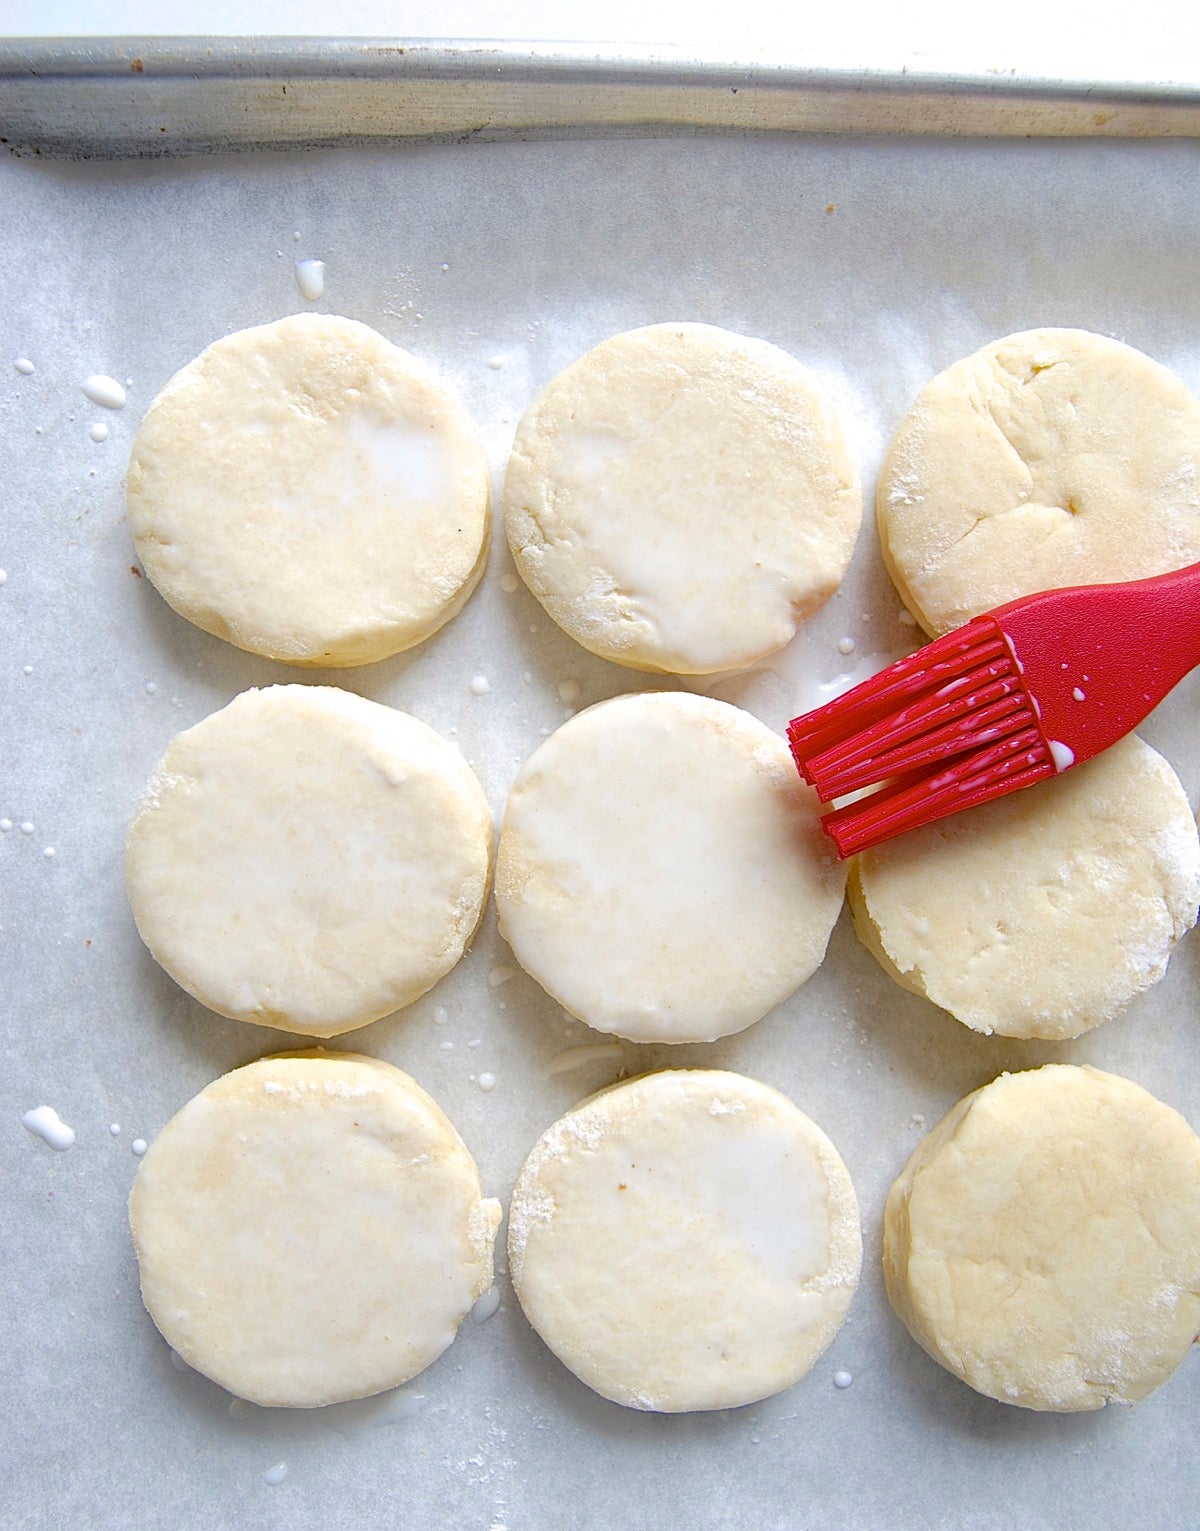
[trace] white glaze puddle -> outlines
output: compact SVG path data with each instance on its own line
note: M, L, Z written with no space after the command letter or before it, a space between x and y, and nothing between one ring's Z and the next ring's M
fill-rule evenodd
M618 1042L605 1042L573 1046L561 1051L552 1058L546 1068L546 1074L551 1077L568 1072L591 1062L606 1060L620 1060L623 1056L623 1045Z
M494 1285L481 1295L472 1308L472 1316L475 1321L481 1323L485 1322L495 1314L500 1304L500 1292Z
M126 402L126 393L124 388L116 379L104 374L93 374L86 378L81 387L84 394L90 401L102 407L114 410L122 409Z
M296 260L294 267L297 284L302 295L307 301L316 301L324 295L325 287L325 262L315 259Z
M27 1130L44 1141L48 1146L57 1151L64 1151L72 1147L76 1140L75 1130L61 1120L57 1112L50 1106L40 1106L23 1114L21 1121Z

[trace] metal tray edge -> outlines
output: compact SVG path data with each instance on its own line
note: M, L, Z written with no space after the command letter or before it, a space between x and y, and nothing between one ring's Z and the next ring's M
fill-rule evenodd
M267 38L120 38L0 40L0 146L19 156L114 159L348 143L685 132L766 132L1008 137L1200 137L1200 83L1127 80L1065 80L1002 72L973 73L931 68L855 69L814 58L732 60L662 49L523 43Z

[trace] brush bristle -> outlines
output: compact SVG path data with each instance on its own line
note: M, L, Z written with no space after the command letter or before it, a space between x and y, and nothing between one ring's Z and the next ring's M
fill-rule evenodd
M791 722L787 734L798 769L824 802L863 792L870 794L827 815L824 823L843 857L902 831L1019 787L1054 771L1031 701L1005 638L995 622L984 616L920 649L823 707Z

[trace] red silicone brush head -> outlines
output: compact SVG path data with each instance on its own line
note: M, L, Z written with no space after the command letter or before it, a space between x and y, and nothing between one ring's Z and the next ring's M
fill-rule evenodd
M982 616L903 659L833 702L790 723L788 736L797 768L825 802L865 792L864 796L842 804L821 821L844 857L905 831L1019 789L1096 755L1133 729L1190 669L1200 662L1200 564L1145 580L1039 592Z
M982 617L926 646L825 706L790 723L787 735L798 770L825 802L863 792L869 794L830 812L822 823L843 858L914 827L1028 784L1054 772L1054 762L1040 731L1035 710L1003 632L992 617Z

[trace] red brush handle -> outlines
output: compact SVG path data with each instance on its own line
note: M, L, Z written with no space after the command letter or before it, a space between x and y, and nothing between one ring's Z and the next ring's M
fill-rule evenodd
M1029 695L1036 700L1041 730L1049 747L1064 746L1076 762L1093 757L1132 730L1200 660L1200 568L1199 564L1166 574L1128 583L1074 587L1037 593L997 609L990 614L1007 639ZM1070 762L1056 749L1060 769Z

